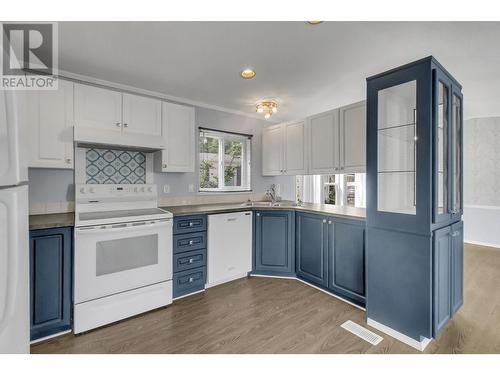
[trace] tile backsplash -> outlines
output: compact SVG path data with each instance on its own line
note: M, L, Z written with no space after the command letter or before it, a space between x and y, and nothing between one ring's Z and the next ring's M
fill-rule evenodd
M86 150L85 157L85 162L86 184L146 184L146 155L142 152L136 151L116 150L91 148Z

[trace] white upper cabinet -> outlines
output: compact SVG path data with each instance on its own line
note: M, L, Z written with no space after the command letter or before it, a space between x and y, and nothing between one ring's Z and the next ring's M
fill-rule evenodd
M150 135L160 136L162 129L161 119L162 111L162 104L160 100L150 98L142 96L125 93L123 95L123 130L127 132Z
M340 108L339 112L340 120L340 165L341 173L349 173L356 172L360 173L365 172L366 168L366 102L362 101L351 105Z
M330 174L339 173L340 168L339 129L338 108L331 111L310 117L308 120L308 128L309 140L308 144L309 156L309 167L308 174Z
M265 176L283 175L283 163L284 165L283 156L283 126L280 124L264 128L262 132L262 174Z
M306 140L305 121L299 121L271 126L264 129L262 135L262 161L263 175L267 176L282 175L297 175L306 173L306 165L305 152Z
M121 132L122 128L122 93L115 91L83 84L75 84L74 92L75 112L75 129L83 128L108 132Z
M75 141L84 143L131 147L157 150L165 148L161 133L161 100L131 94L83 84L75 84L75 136Z
M191 107L164 102L162 105L162 133L166 148L155 154L155 170L162 172L194 172L195 150L196 137L195 132L195 109Z
M27 118L30 129L30 153L29 166L41 168L57 168L74 169L73 150L73 83L59 79L57 90L30 91L27 93L28 103Z
M306 167L305 148L306 140L305 121L300 121L283 125L283 136L284 140L283 144L284 158L283 173L289 175L302 175L306 173Z

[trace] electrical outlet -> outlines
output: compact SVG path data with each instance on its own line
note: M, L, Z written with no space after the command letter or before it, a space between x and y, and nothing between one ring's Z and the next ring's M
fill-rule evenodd
M169 194L170 192L170 185L166 184L163 187L163 191L165 194Z
M188 191L190 192L194 192L194 184L189 184L188 187Z

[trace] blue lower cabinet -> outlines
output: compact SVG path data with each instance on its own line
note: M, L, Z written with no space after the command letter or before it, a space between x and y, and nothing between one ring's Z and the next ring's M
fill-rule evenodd
M463 221L451 225L452 239L451 266L452 278L451 285L452 289L451 296L451 310L452 317L463 304L463 270L464 244Z
M342 293L358 301L363 302L365 298L365 225L364 221L357 221L337 220L331 219L329 227L329 289Z
M463 305L463 222L459 222L435 231L433 235L433 336L437 337L460 307Z
M328 220L326 216L303 213L296 213L296 272L297 276L314 283L326 287L328 282L328 264L327 260L328 256Z
M207 220L206 215L194 215L190 216L174 217L173 254L173 297L176 298L205 289L207 264L207 237L206 228Z
M31 341L67 330L71 329L72 280L72 228L57 228L53 229L36 230L30 231L30 325Z
M452 239L451 225L434 232L433 242L433 266L434 272L433 279L433 336L436 337L446 325L451 318L451 265Z
M174 273L173 280L173 297L175 298L191 293L205 289L206 277L206 267L201 267L195 269Z
M295 275L294 245L294 212L273 210L269 211L262 210L255 213L254 218L254 259L253 272L272 275Z
M206 249L191 251L178 254L174 254L173 271L174 273L183 271L194 268L205 266L207 261L206 256Z

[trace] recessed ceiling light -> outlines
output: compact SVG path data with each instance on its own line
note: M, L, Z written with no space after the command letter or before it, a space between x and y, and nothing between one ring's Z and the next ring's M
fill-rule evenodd
M240 76L245 79L250 79L254 77L255 77L256 73L253 69L243 69L245 70L241 71Z
M306 22L312 25L317 25L323 22L324 21L313 20L312 21L308 21Z

